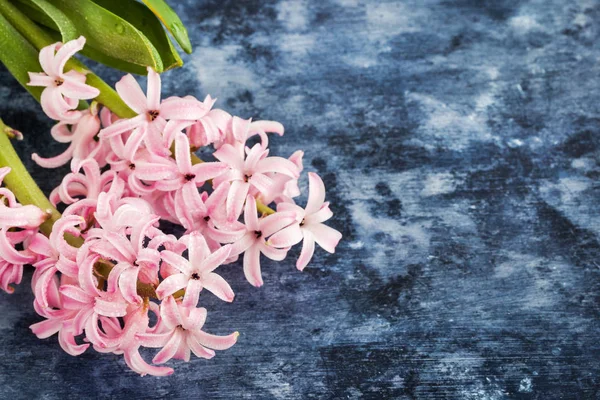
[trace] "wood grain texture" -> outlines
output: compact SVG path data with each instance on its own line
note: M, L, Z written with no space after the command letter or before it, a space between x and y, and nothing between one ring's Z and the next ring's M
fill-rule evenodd
M242 332L237 346L212 359L173 364L177 374L168 378L141 378L128 371L120 357L89 352L77 358L62 353L55 338L37 340L27 327L39 320L32 308L28 277L14 295L0 294L1 398L64 398L371 399L591 399L600 397L600 224L599 109L600 5L590 0L410 0L398 1L356 0L190 1L172 3L188 28L195 50L181 69L164 73L164 95L214 95L218 106L241 116L282 121L287 135L271 140L273 154L288 156L297 149L305 149L305 169L323 176L335 216L331 223L345 235L334 256L320 250L304 274L293 269L297 250L283 263L264 262L265 287L256 290L245 283L239 263L223 269L237 295L234 304L224 304L205 294L201 301L210 310L206 328L215 333ZM5 70L0 71L0 116L27 136L18 151L27 159L34 150L44 156L55 155L64 147L50 142L50 121ZM27 162L48 193L67 170L45 171ZM119 76L99 66L97 71L114 83Z

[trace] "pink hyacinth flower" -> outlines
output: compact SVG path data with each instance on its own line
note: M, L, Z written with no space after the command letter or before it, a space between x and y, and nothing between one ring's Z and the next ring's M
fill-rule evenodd
M162 333L154 333L140 334L136 336L143 346L150 347L162 348L153 359L153 363L162 364L173 358L189 361L191 351L198 357L209 359L215 356L214 350L225 350L231 347L236 343L239 333L235 332L227 336L219 336L206 333L202 329L206 319L207 313L205 308L186 307L182 304L175 301L174 297L170 296L161 301L161 317L158 330L162 330Z
M140 217L138 222L130 229L130 239L123 235L113 232L106 232L101 239L90 246L91 250L117 262L107 278L107 292L112 293L119 289L124 299L130 303L141 303L142 299L137 293L137 285L138 279L145 283L158 284L158 268L160 260L160 253L155 249L144 246L146 238L150 236L149 230L160 219L157 217Z
M27 229L37 229L48 217L48 212L44 211L37 207L32 205L22 205L18 203L14 194L8 188L0 188L0 195L3 199L0 203L0 228L11 228L15 227ZM2 167L0 170L0 185L2 183L7 174L11 172L11 167Z
M240 254L244 251L243 268L246 279L254 286L259 287L263 285L260 263L260 255L261 253L273 260L280 261L286 257L289 247L281 248L277 248L268 244L266 239L277 232L295 222L295 214L288 212L278 212L263 218L259 219L257 215L256 201L252 196L248 195L246 201L244 213L245 229L245 234L232 245L232 254Z
M198 302L200 291L205 288L224 301L231 302L234 298L233 291L227 282L219 275L213 272L218 267L229 257L231 246L224 246L211 253L204 237L198 232L194 232L181 238L181 241L187 245L189 260L174 252L166 250L161 253L162 260L179 271L171 275L161 282L155 291L160 299L172 294L181 289L186 288L183 302L184 306L195 307Z
M91 108L81 112L82 116L69 130L68 126L69 122L65 121L60 122L51 128L51 136L58 142L63 143L70 143L68 148L62 153L56 156L49 158L42 158L36 153L32 153L32 159L39 165L44 168L56 168L68 163L70 159L81 160L93 157L98 151L101 144L93 139L100 130L100 120L97 114L97 104L93 102Z
M139 143L143 141L150 152L160 156L167 156L171 153L165 144L162 133L166 126L168 120L197 120L209 111L206 105L191 97L181 98L171 97L161 102L160 98L161 92L161 77L152 68L148 66L147 97L143 92L139 84L131 74L124 76L116 85L116 90L125 103L139 115L133 118L119 120L100 131L100 137L109 138L133 131L126 142Z
M84 47L85 38L81 36L77 39L63 44L59 42L42 48L39 55L39 60L44 73L35 73L29 72L30 81L27 85L45 87L41 96L41 105L45 113L52 119L73 121L78 119L82 113L74 110L78 105L79 100L93 99L99 95L99 90L85 83L85 74L72 70L64 73L64 66L70 58Z
M10 285L20 283L23 275L23 265L31 263L35 260L35 256L30 252L26 250L24 251L18 250L14 247L28 238L29 231L25 231L26 235L21 234L21 232L9 232L4 228L0 230L0 286L6 293L13 293L14 289Z
M174 369L166 367L159 367L151 365L144 361L139 352L142 342L138 339L138 335L149 334L153 333L159 327L149 328L148 308L144 305L132 306L124 318L125 324L122 329L118 318L110 317L101 317L101 323L108 336L106 348L99 347L95 347L96 351L103 352L123 353L124 359L126 363L134 372L138 373L142 376L148 375L157 376L167 376L173 374ZM152 302L147 305L154 313L158 313L158 306Z
M225 173L228 169L227 165L220 162L203 162L192 166L190 151L190 145L187 136L180 132L175 139L175 163L170 159L157 157L148 159L137 163L135 173L138 178L146 182L155 182L154 187L159 190L165 191L182 190L182 196L191 197L193 192L197 192L197 187L207 181Z
M244 158L244 150L240 147L235 147L229 144L223 144L213 156L230 167L229 171L219 176L214 180L214 184L218 185L222 182L232 182L226 204L228 220L233 222L240 214L247 194L270 196L275 186L274 180L265 174L269 173L276 173L285 175L292 178L299 178L299 169L293 162L281 157L267 157L269 151L262 148L260 144L256 144L250 149L246 148L247 154Z
M57 333L60 346L67 353L73 356L81 355L89 346L89 344L77 344L75 337L83 333L76 331L73 320L77 314L76 310L63 309L63 299L58 289L59 285L58 279L49 280L48 293L49 304L45 307L35 300L34 305L34 309L38 314L46 319L30 326L31 331L39 338L43 339L47 338Z
M315 173L309 172L309 196L305 210L292 203L279 203L277 208L278 212L292 212L296 213L298 224L294 224L273 235L267 242L276 247L285 246L290 246L304 240L300 256L297 261L296 265L299 270L303 270L310 261L313 255L316 242L329 253L334 253L337 245L342 238L342 234L338 231L322 223L326 221L334 215L329 208L329 203L324 201L325 197L325 189L324 184L320 177Z
M108 317L122 317L126 315L128 303L122 297L119 291L109 293L98 289L96 280L93 275L94 264L100 260L100 256L88 253L85 245L78 250L77 263L79 265L78 284L61 284L59 291L62 296L64 309L78 312L73 320L75 332L85 332L86 338L94 345L100 347L107 347L106 336L102 331L98 323L101 316Z

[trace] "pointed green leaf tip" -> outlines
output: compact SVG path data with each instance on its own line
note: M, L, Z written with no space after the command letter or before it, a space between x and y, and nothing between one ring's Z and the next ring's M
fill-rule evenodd
M162 60L157 50L147 37L131 23L110 11L90 0L53 0L53 4L63 12L76 26L78 33L86 37L86 46L109 57L140 66L150 66L160 73L164 70Z
M136 1L110 0L93 0L98 4L107 10L126 20L147 37L150 42L154 45L160 55L163 65L164 71L181 66L183 62L172 44L168 34L163 27L158 17L149 9L143 4ZM132 71L146 76L147 71L144 67L140 72Z
M172 8L163 0L142 0L145 5L160 19L167 29L173 36L183 50L189 54L192 52L192 46L188 35L187 30L178 16Z

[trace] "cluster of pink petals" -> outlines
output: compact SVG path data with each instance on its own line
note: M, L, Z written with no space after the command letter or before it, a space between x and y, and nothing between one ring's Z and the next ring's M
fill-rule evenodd
M22 278L24 265L31 264L36 261L36 256L29 249L32 238L36 235L38 228L48 217L47 212L32 205L22 205L18 203L13 193L8 188L0 187L0 288L7 292L11 293L15 290L10 284L19 284ZM0 168L0 184L11 171L8 167Z
M302 271L313 257L315 243L333 254L342 234L323 223L332 217L321 177L309 172L308 204L303 209L293 201L300 193L298 183L303 167L301 150L286 158L269 155L267 133L284 134L283 126L277 122L245 120L213 107L215 100L208 96L202 102L191 96L161 99L161 77L149 67L146 93L131 75L126 75L115 86L120 97L137 115L131 118L119 118L107 108L94 103L85 111L76 110L80 100L93 99L99 92L85 83L86 75L73 71L63 72L66 61L86 43L83 37L65 44L58 43L41 50L40 62L45 73L31 74L31 85L45 86L41 103L48 116L59 121L51 133L57 141L70 144L64 153L48 158L33 154L34 162L49 169L70 163L71 171L49 197L55 206L66 207L48 239L36 231L46 213L29 206L19 206L10 192L0 192L5 200L0 205L0 286L9 291L8 283L20 281L24 263L35 267L32 283L35 310L45 319L30 327L40 339L57 334L62 349L75 356L92 346L96 351L122 354L128 366L140 375L170 375L173 369L160 365L172 359L189 360L191 353L206 359L236 344L238 333L218 337L203 331L208 311L199 305L206 294L232 303L235 291L220 274L221 266L241 260L246 279L254 286L263 286L261 255L278 262L286 258L292 246L303 243L296 265ZM191 149L213 147L214 161L202 162L192 156ZM161 220L181 225L186 232L179 238L162 231ZM141 346L160 349L150 364L143 359L139 352ZM259 215L260 203L277 210ZM0 169L0 178L8 172Z

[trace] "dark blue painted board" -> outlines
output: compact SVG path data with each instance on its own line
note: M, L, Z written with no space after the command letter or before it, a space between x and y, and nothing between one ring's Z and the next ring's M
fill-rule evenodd
M324 179L335 216L331 224L345 234L335 256L320 251L304 274L294 270L296 251L283 263L264 262L265 287L255 290L244 281L239 264L224 269L237 295L234 304L225 304L208 295L203 296L209 315L206 329L216 333L242 332L237 346L213 359L175 364L176 374L168 378L137 377L117 356L88 353L75 359L61 352L56 339L37 340L27 327L37 321L27 279L14 295L0 294L0 397L64 399L86 397L276 399L334 398L581 399L600 397L600 245L599 127L600 123L600 3L593 1L447 0L365 1L354 0L280 1L182 1L175 7L188 27L195 49L183 68L163 74L165 95L218 96L218 106L241 116L282 121L287 135L272 139L273 154L288 156L297 149L305 149L305 170L318 172ZM31 152L54 156L64 147L49 140L50 123L30 97L1 70L0 116L27 136L18 148L44 189L49 192L67 170L43 171L28 160ZM119 76L101 66L97 69L113 84Z

